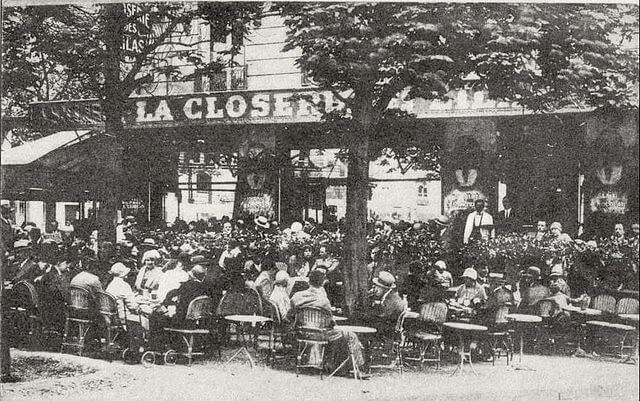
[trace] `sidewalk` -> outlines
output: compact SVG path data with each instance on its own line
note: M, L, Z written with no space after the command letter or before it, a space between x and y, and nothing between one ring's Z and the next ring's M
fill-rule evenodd
M294 372L259 366L253 369L240 362L227 365L217 361L198 362L191 366L155 366L147 369L139 365L127 365L118 361L110 363L105 361L52 353L13 351L12 356L38 355L80 364L98 370L91 374L60 379L43 379L30 382L3 384L1 395L3 400L166 400L323 400L404 400L511 400L526 401L549 400L637 400L639 392L638 383L638 366L579 358L525 355L525 365L535 370L514 370L505 366L504 358L493 366L489 363L480 363L475 365L479 375L475 376L467 369L460 375L450 376L455 367L447 364L440 370L410 371L401 376L395 371L376 373L369 380L359 382L352 379L338 377L320 380L320 376L301 374L297 379Z

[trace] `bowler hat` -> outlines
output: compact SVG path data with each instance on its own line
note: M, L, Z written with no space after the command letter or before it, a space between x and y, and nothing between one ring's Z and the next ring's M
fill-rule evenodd
M255 225L262 228L268 229L270 228L270 224L268 220L265 216L259 216L254 219L254 221Z

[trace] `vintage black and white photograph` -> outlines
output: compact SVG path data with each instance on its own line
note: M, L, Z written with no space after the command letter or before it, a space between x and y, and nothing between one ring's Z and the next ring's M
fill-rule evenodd
M8 401L109 400L359 401L484 400L637 400L639 323L639 6L637 1L603 2L275 2L68 0L2 0L1 11L0 399Z

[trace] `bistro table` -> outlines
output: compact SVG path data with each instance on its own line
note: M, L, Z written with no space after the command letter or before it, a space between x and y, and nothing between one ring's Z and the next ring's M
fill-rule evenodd
M509 321L513 321L517 326L520 325L519 332L520 338L519 362L521 365L523 356L524 344L524 340L523 336L524 332L524 326L529 324L538 323L542 322L542 318L536 315L520 314L515 313L506 315L506 319Z
M575 319L577 324L577 335L578 339L577 344L577 348L572 355L577 356L583 356L587 354L581 347L582 341L584 340L585 336L584 328L586 323L587 318L591 317L602 316L602 311L597 309L587 308L583 308L571 305L567 305L563 307L563 311L564 310L572 313L572 316L579 316Z
M259 323L263 323L268 322L273 320L269 318L263 316L255 315L231 315L223 317L224 319L236 325L236 331L239 326L250 323L253 327L254 326ZM232 356L227 361L225 365L227 364L237 357L240 353L244 352L248 358L251 367L253 368L254 362L246 344L245 336L243 329L242 336L240 336L242 345L240 349Z
M636 323L636 325L639 321L639 314L619 314L618 317L623 320L633 323Z
M341 316L333 315L333 319L336 323L337 322L347 321L348 319L347 317Z
M460 360L459 364L451 375L455 375L458 371L462 372L464 361L467 360L472 371L477 377L477 373L473 367L470 346L468 352L465 352L465 339L471 335L488 331L488 328L485 326L461 322L443 322L443 327L449 328L457 333L459 338L459 352Z
M359 334L374 334L378 331L374 328L365 326L349 325L337 325L333 328L340 331L344 334L349 332ZM346 364L350 361L352 365L353 371L353 375L356 380L360 379L362 375L358 366L355 360L355 356L349 347L349 354L345 360L328 376L331 377L334 375Z

